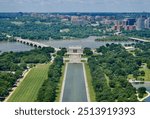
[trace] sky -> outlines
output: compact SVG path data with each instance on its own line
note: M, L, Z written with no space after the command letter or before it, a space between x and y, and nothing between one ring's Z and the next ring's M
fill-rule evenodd
M0 0L0 12L150 12L150 0Z

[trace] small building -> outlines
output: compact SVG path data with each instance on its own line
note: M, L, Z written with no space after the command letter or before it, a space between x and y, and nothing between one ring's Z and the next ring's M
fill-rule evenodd
M126 50L130 51L134 51L136 49L134 47L130 46L124 46Z
M69 47L68 50L67 54L69 55L69 62L72 63L80 63L81 61L81 56L83 53L83 49L81 47L77 46L78 47Z

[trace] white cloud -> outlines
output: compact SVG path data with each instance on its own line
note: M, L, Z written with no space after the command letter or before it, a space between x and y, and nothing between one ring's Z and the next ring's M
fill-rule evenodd
M39 11L46 11L50 12L57 11L80 11L85 12L89 11L95 12L108 11L112 12L110 11L149 11L150 13L150 4L149 0L0 0L0 11Z

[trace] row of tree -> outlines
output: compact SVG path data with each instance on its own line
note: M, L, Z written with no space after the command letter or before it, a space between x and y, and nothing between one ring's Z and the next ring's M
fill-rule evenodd
M56 98L57 92L56 92L58 87L59 81L60 83L60 78L62 75L62 73L63 59L62 55L63 57L66 52L66 48L62 48L61 50L57 52L57 56L56 56L52 65L50 65L48 73L48 80L45 80L38 93L37 100L35 101L42 102L54 102Z
M110 37L102 38L98 38L94 40L96 41L129 41L128 37L122 36L108 36Z
M145 38L149 39L150 37L150 30L146 29L145 30L141 30L139 31L135 30L129 31L123 31L124 34L128 36L137 37Z

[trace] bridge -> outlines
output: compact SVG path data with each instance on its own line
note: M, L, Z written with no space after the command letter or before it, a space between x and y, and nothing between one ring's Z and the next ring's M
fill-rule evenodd
M141 39L139 38L129 37L129 39L134 41L137 42L142 42L140 43L149 42L150 44L150 40Z
M14 39L18 42L29 45L34 47L41 48L45 47L49 47L49 45L47 45L37 42L26 39L23 39L19 37L17 37Z

